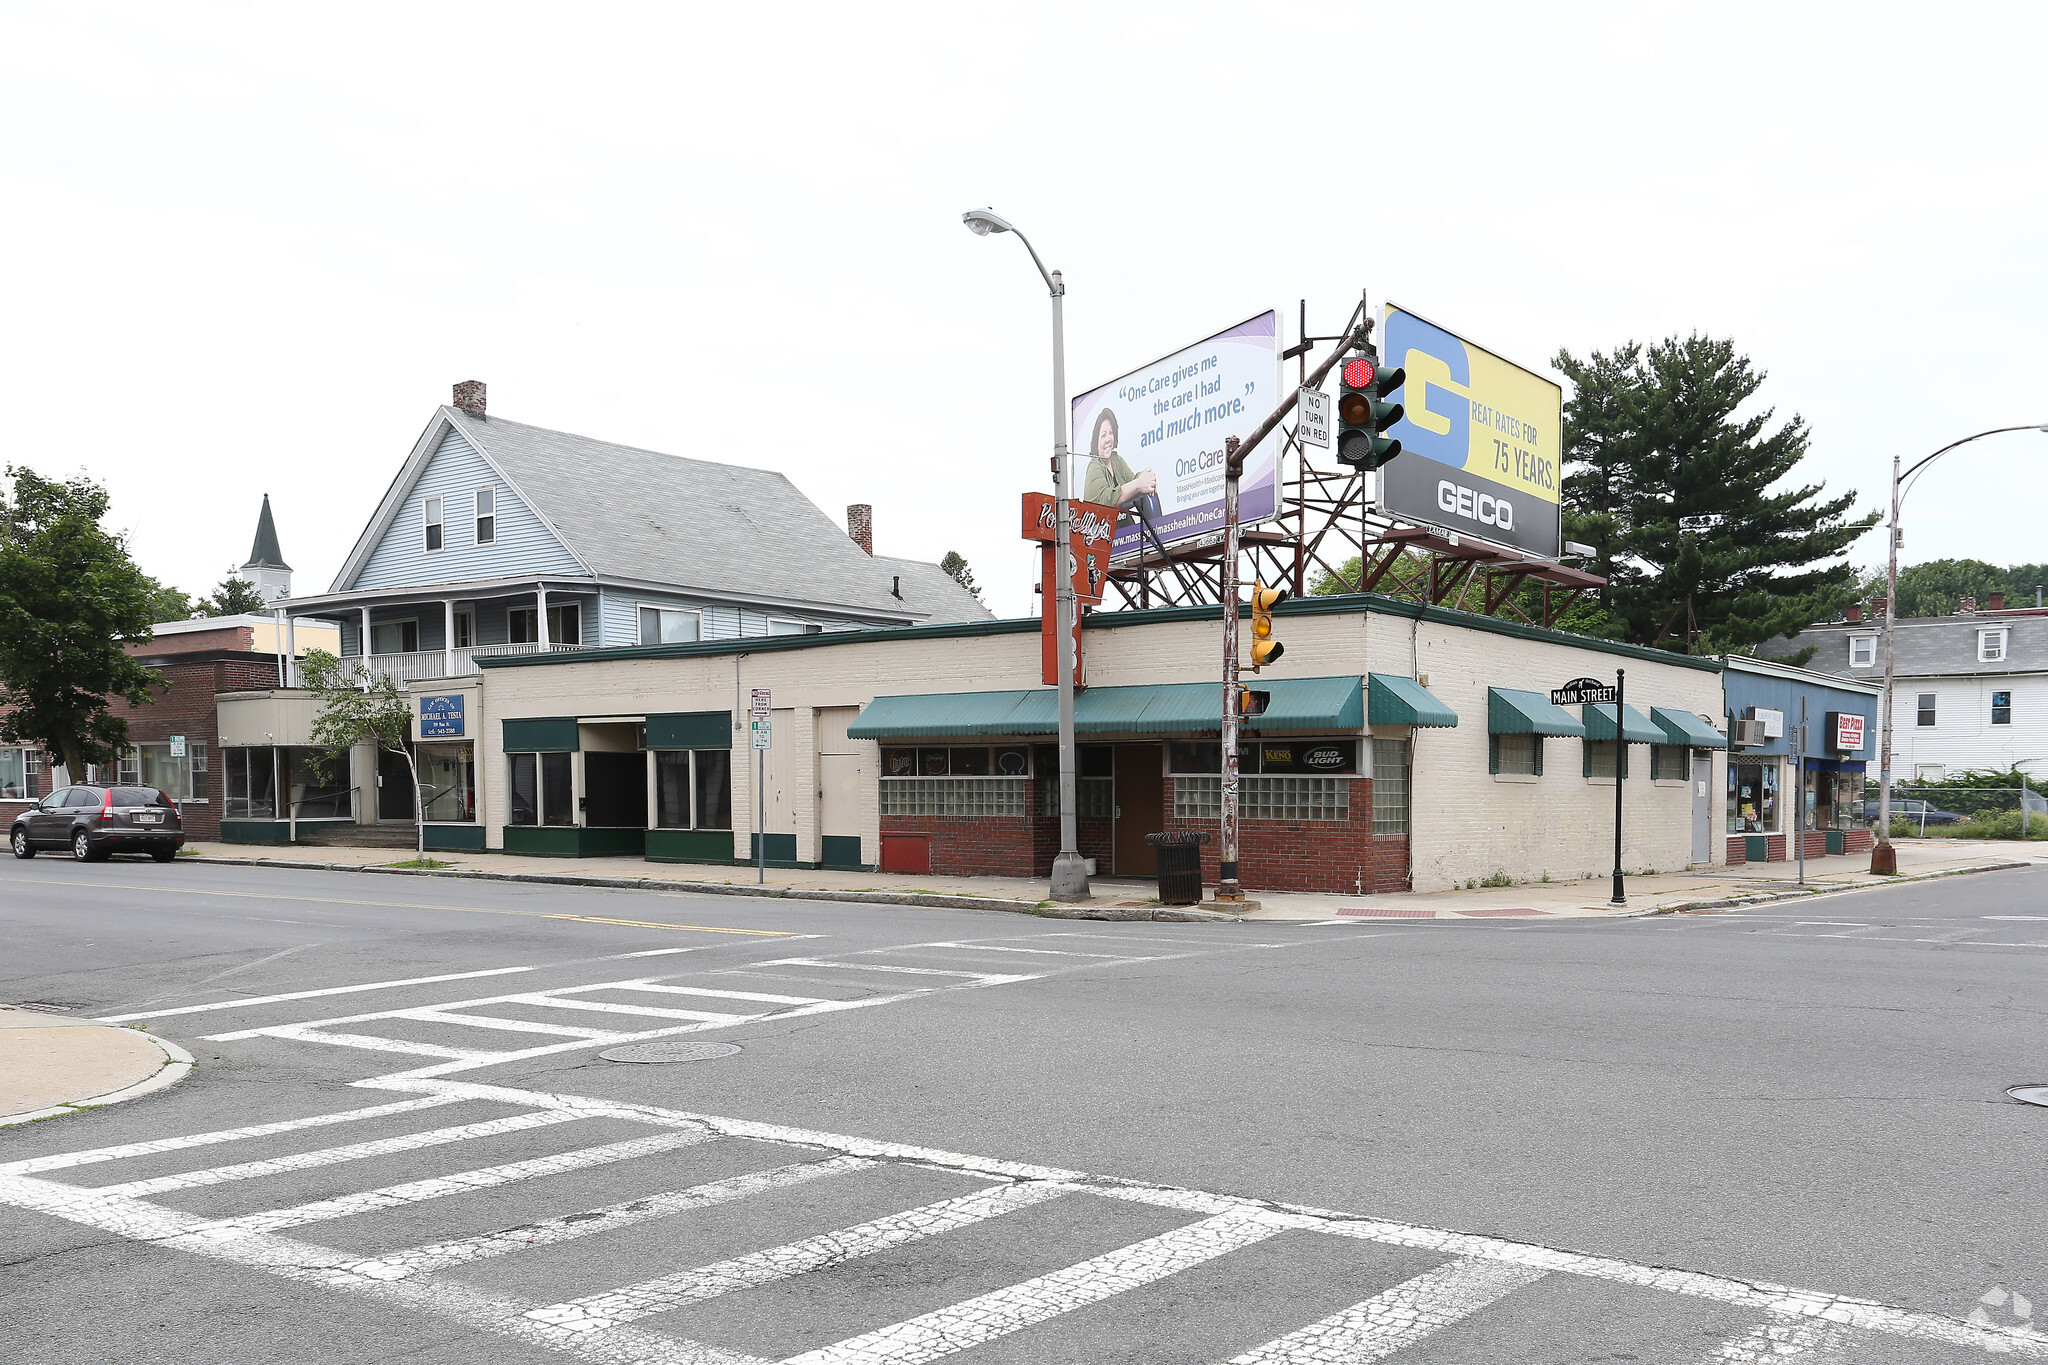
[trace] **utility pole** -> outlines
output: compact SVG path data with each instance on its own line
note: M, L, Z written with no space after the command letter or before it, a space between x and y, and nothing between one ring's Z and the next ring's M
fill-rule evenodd
M1807 819L1806 790L1806 771L1808 703L1806 695L1802 693L1800 700L1800 712L1794 752L1797 777L1795 800L1797 838L1798 842L1798 885L1805 885L1805 839Z
M1900 526L1900 457L1895 454L1891 482L1891 516L1888 528L1888 560L1884 623L1884 685L1882 697L1883 722L1880 758L1879 824L1870 868L1871 874L1888 876L1897 874L1897 854L1890 837L1891 826L1890 815L1893 754L1893 719L1894 647Z
M1239 865L1239 697L1238 622L1239 485L1245 458L1297 406L1302 388L1319 388L1329 372L1351 346L1363 347L1370 336L1371 324L1363 298L1345 327L1342 339L1329 356L1241 442L1233 436L1225 439L1224 536L1220 600L1223 625L1223 708L1220 728L1222 788L1220 807L1221 833L1218 902L1241 902L1244 898Z

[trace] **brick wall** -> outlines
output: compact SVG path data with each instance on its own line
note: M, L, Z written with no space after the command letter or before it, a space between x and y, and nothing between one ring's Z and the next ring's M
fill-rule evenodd
M1396 892L1409 889L1408 872L1409 842L1406 836L1375 836L1372 831L1372 781L1363 777L1351 781L1346 821L1288 821L1244 820L1240 821L1240 879L1247 892L1288 891L1338 893ZM1174 817L1173 777L1164 778L1165 830L1173 832L1209 832L1213 838L1201 848L1204 884L1213 887L1220 879L1220 851L1213 821L1182 820Z

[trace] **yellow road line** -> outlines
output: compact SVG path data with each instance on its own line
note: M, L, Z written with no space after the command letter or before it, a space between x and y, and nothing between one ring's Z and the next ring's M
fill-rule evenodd
M386 908L404 908L550 919L617 926L770 937L790 936L796 931L776 931L644 921L553 912L337 898L238 892L162 886L145 886L38 878L18 878L17 880L57 886L73 886L113 889L151 894L179 894L306 903L340 904Z

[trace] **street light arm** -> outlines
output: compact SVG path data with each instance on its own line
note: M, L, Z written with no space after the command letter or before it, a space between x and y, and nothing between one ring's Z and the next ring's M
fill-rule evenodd
M1040 272L1052 296L1058 297L1063 295L1065 291L1063 281L1057 282L1053 279L1052 273L1048 271L1025 235L1013 227L1009 229L1026 247L1034 264Z
M2025 424L1987 430L1951 443L1939 449L1906 470L1900 477L1902 487L1901 496L1902 500L1905 490L1904 485L1911 481L1915 475L1940 457L1961 446L1990 435L2026 430L2048 430L2048 424Z

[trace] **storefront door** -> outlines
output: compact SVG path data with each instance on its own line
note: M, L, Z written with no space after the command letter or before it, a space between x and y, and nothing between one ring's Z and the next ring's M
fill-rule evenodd
M1693 790L1692 835L1692 863L1704 866L1711 862L1711 825L1714 802L1712 779L1712 751L1696 750L1692 752L1691 767Z
M647 785L645 752L595 752L584 754L585 780L584 824L588 827L643 829L647 826Z
M1157 744L1118 745L1114 751L1114 874L1118 876L1153 876L1157 873L1156 851L1144 838L1163 829L1163 775L1161 749Z
M377 773L378 785L376 805L377 817L380 821L398 821L411 822L414 818L414 792L411 768L404 756L380 745L377 750Z

